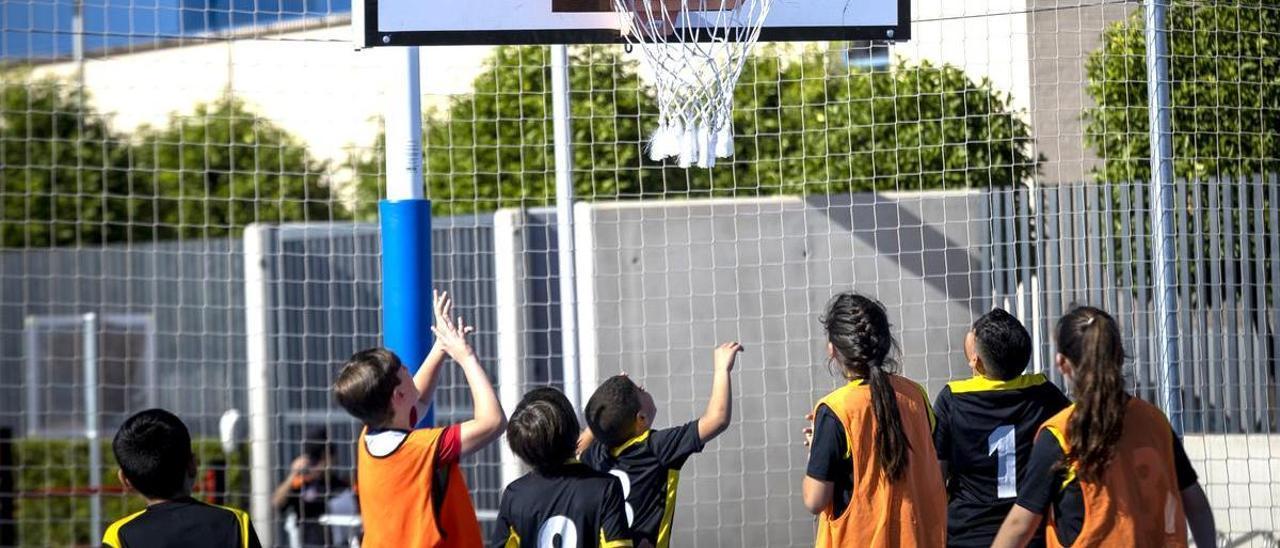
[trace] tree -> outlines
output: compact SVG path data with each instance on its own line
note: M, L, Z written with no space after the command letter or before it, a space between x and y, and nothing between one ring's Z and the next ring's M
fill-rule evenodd
M247 111L241 103L229 97L197 108L193 116L173 116L165 128L142 128L131 138L112 132L106 119L94 110L87 95L72 84L54 78L34 79L9 71L0 85L0 193L0 245L7 247L43 247L138 242L178 238L234 236L250 222L323 221L348 217L346 210L334 206L326 178L329 166L312 158L296 139L264 118Z
M648 160L645 137L655 124L656 106L633 61L626 61L618 48L594 46L571 49L570 80L575 192L580 199L635 199L640 198L795 194L999 186L1016 184L1035 173L1041 160L1030 155L1030 129L1004 93L994 90L989 81L974 82L957 67L899 62L886 71L864 71L831 65L829 53L814 47L791 53L777 47L764 47L748 61L735 93L735 157L710 169L680 169ZM424 123L424 175L435 213L466 213L553 203L554 177L550 82L546 47L500 47L475 82L475 93L454 98L443 113L428 115ZM380 138L373 153L353 159L359 198L358 217L375 218L380 189L383 142Z
M1280 5L1273 0L1227 0L1209 3L1176 0L1169 11L1170 80L1174 170L1177 177L1244 176L1276 172L1280 165L1280 42L1274 31L1280 28ZM1111 25L1104 33L1102 47L1086 59L1087 89L1096 106L1085 110L1086 141L1105 162L1095 175L1109 182L1146 181L1150 176L1150 152L1144 15L1139 9L1126 20Z
M147 226L130 222L143 203L129 195L129 179L125 170L129 145L111 132L105 120L93 111L85 94L56 79L33 79L15 71L8 71L0 84L0 209L0 245L7 247L41 247L58 245L97 244L140 236Z
M345 219L348 215L345 209L336 207L327 180L328 164L313 158L298 140L270 121L246 109L242 102L229 95L213 103L198 105L191 116L173 116L167 126L159 129L143 128L132 154L133 193L145 196L153 207L154 235L159 239L237 236L243 227L254 222L275 223L294 221L328 221Z
M828 66L828 55L810 48L795 63L773 50L751 59L736 93L736 124L738 128L738 181L748 182L768 194L824 194L842 192L976 188L1014 185L1036 174L1042 159L1031 154L1030 128L1022 115L1011 107L1009 94L996 90L987 79L975 83L961 69L948 65L936 66L924 60L915 65L899 59L889 69L871 71Z
M424 177L435 213L468 213L508 207L531 207L549 204L555 196L549 60L547 47L497 47L474 84L474 93L453 98L443 115L428 114L424 122ZM661 177L661 166L643 161L644 148L640 136L640 112L655 112L653 100L643 92L634 64L622 60L616 48L578 47L571 49L570 85L576 192L581 198L644 196L643 183ZM373 152L353 160L357 181L357 216L366 219L376 218L378 198L385 195L382 189L385 135L380 136Z

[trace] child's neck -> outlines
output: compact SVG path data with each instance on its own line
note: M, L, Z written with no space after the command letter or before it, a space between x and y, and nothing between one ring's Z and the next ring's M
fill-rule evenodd
M158 505L164 503L172 502L180 499L189 497L189 495L181 495L181 496L170 498L159 498L143 497L147 504L147 507Z
M412 430L415 426L411 412L399 413L400 412L394 414L392 418L389 422L382 425L381 429L404 430Z

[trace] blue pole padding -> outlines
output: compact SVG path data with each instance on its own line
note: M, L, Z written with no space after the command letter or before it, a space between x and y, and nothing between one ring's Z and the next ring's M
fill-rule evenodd
M431 208L429 199L383 200L379 202L382 260L382 283L383 337L385 347L396 353L411 373L416 372L429 352L434 340L430 329L432 322L432 301ZM418 427L434 425L434 405L420 418Z

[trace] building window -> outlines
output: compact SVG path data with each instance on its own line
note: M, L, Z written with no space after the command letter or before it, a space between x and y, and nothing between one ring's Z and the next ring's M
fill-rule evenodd
M96 406L100 432L109 437L128 415L155 405L155 331L152 317L140 315L51 315L28 317L26 323L26 416L28 436L53 437L79 437L85 434L85 417L92 406ZM86 362L96 364L94 393L86 391ZM87 344L91 336L96 338L96 345Z
M886 42L876 41L851 41L846 44L843 53L846 66L854 69L875 71L887 69L890 64L889 48L890 44Z

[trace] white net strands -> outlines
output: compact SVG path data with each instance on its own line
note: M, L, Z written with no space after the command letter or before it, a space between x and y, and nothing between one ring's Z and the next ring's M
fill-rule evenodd
M703 168L714 167L717 158L727 158L733 155L733 91L753 45L758 41L761 29L773 0L614 0L614 6L620 17L624 37L629 45L638 49L654 75L659 112L658 125L650 137L649 156L656 161L675 157L680 167L687 168L695 164Z

